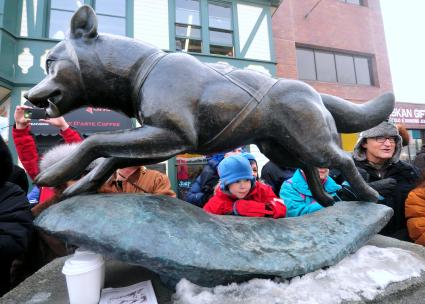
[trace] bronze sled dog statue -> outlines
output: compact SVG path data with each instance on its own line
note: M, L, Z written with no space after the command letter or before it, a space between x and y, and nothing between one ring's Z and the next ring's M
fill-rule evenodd
M363 200L376 202L378 194L363 181L349 155L340 149L338 132L357 132L373 127L388 117L394 106L394 96L390 92L362 105L356 105L337 97L317 93L311 86L299 81L272 78L259 72L235 69L230 66L206 65L186 53L167 54L150 45L129 38L97 34L97 16L89 6L82 6L72 17L69 38L57 44L50 52L46 61L48 76L26 94L26 98L35 105L46 108L50 117L57 117L77 108L87 105L112 109L138 119L142 127L116 132L95 134L86 139L76 151L38 176L36 182L41 185L56 186L79 175L94 159L106 157L92 172L64 192L66 196L93 191L109 177L116 168L161 162L183 152L212 153L251 143L256 144L265 155L278 165L303 168L314 197L325 206L331 205L333 200L323 191L316 167L338 168Z

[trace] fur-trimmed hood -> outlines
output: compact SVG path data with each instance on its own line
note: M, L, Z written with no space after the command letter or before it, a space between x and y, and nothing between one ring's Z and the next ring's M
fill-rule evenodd
M396 142L395 151L392 158L390 159L390 163L394 163L399 161L402 148L402 139L399 133L397 128L392 122L384 121L378 125L368 130L364 131L360 133L359 138L354 148L353 153L353 158L357 161L366 161L366 152L362 145L367 141L365 139L380 136L392 136L396 137Z
M80 143L65 143L67 144L62 144L54 147L45 153L39 164L40 172L44 171L54 164L67 157L76 149L82 144ZM99 158L94 161L87 167L85 171L88 172L92 170L99 162L103 160L103 158Z

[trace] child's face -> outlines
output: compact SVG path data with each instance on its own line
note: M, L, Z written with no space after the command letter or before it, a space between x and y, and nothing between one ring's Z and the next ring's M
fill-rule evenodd
M329 169L325 168L319 168L318 171L319 169L319 174L321 181L325 180L328 177L329 173Z
M251 188L251 181L247 179L243 179L229 185L229 189L230 193L237 197L238 199L242 199L246 197L248 194Z
M253 162L252 161L251 166L253 173L253 175L256 179L258 176L258 171L257 164Z

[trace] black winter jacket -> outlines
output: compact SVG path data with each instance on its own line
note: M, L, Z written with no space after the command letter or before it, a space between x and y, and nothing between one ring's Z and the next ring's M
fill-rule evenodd
M32 232L33 226L33 219L29 203L23 190L18 186L9 182L7 182L0 186L0 294L1 294L8 290L10 265L13 259L24 253L27 249Z
M186 196L185 200L190 203L199 207L203 207L207 201L211 198L214 193L214 187L218 184L219 180L219 176L217 171L217 167L220 162L215 159L209 159L207 165L205 165L200 175L196 179L189 190Z
M273 192L279 197L280 190L283 183L285 181L293 176L296 170L296 169L287 167L283 170L275 164L269 160L263 167L261 173L261 179L267 184L273 188Z
M384 227L380 233L381 234L403 240L409 240L407 232L405 214L405 201L409 192L415 187L419 177L419 174L417 169L411 165L403 161L399 161L389 165L381 176L378 171L366 161L355 161L356 166L359 168L359 172L365 170L367 174L363 173L362 175L368 183L387 178L393 178L397 181L397 185L394 191L389 195L383 195L384 200L379 202L391 207L394 211L394 215L388 224Z

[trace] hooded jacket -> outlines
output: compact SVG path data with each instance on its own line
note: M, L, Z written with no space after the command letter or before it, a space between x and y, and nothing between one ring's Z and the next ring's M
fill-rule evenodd
M324 208L314 199L305 178L300 169L297 169L292 177L283 183L279 195L281 199L283 199L287 208L287 217L295 217L314 212ZM337 191L343 188L335 182L332 178L328 176L323 184L324 190L333 197L337 197Z
M378 202L394 209L394 214L389 223L381 230L381 234L403 240L408 240L408 238L405 215L405 201L409 192L414 188L419 177L417 169L409 164L399 159L402 147L402 140L396 128L394 132L390 126L387 128L378 128L385 122L376 127L361 133L359 139L354 148L353 156L356 167L365 172L362 175L367 183L373 182L387 178L392 178L396 180L397 184L394 190L389 194L379 194L384 198ZM378 170L375 166L367 161L366 156L366 152L362 145L368 138L376 136L396 136L396 142L395 151L392 158L388 160L386 164Z

